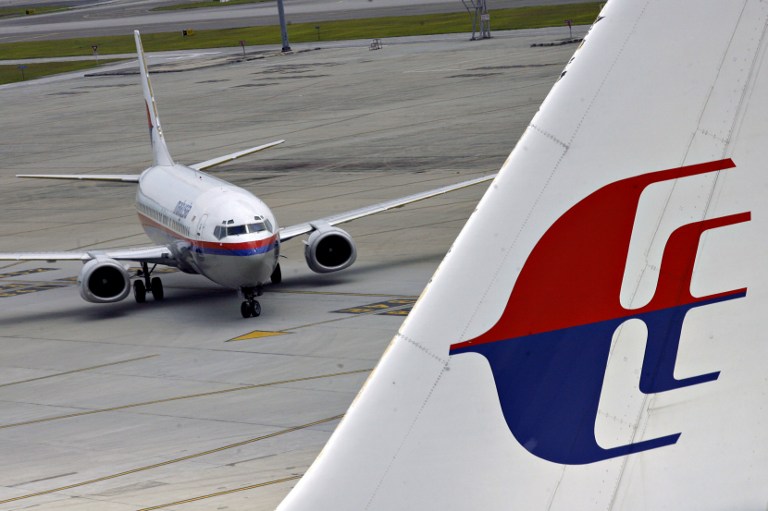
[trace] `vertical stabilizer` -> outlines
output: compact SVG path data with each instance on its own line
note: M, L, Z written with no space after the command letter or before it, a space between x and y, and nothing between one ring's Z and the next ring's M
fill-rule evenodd
M147 64L144 53L139 31L135 29L134 33L141 77L141 82L144 96L154 160L154 165L173 165L173 160L168 150L164 137L160 122L155 99L152 90Z
M768 308L768 212L765 144L768 139L768 2L757 0L609 0L551 91L323 451L280 507L278 511L352 511L679 510L766 509L768 498L768 386L765 312ZM498 65L516 64L500 53Z

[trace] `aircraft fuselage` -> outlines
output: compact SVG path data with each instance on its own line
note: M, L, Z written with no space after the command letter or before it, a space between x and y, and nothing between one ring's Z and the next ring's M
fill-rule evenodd
M179 268L187 273L198 273L223 286L236 289L257 288L269 279L277 264L279 253L278 227L274 216L266 204L249 192L225 181L183 165L176 164L172 166L154 166L141 173L136 196L136 207L140 222L147 235L156 243L168 246L177 259Z

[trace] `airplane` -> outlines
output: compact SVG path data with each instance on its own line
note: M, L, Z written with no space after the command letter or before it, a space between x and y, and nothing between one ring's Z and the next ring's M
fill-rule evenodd
M279 505L278 511L415 509L448 511L571 510L759 510L768 506L768 347L765 318L768 307L768 200L765 146L768 139L768 5L765 1L609 0L560 76L317 459Z
M164 300L164 290L161 278L151 276L157 265L173 266L188 274L200 274L222 286L239 290L244 298L239 311L244 318L260 316L262 307L257 299L266 283L280 284L283 275L278 261L281 243L302 235L309 235L305 242L305 259L310 269L318 274L344 270L355 262L357 253L352 237L336 225L478 184L491 181L493 174L283 228L279 227L274 214L265 203L246 190L204 172L204 170L283 143L279 140L187 166L176 162L169 153L159 118L139 31L134 33L153 154L154 164L139 175L93 174L21 174L20 178L83 180L137 184L136 210L143 229L156 246L109 250L0 253L0 260L31 261L79 260L84 263L77 280L81 297L91 303L110 303L123 300L133 291L136 302L144 303L149 292L156 301ZM142 268L134 275L130 275L126 261L138 262Z

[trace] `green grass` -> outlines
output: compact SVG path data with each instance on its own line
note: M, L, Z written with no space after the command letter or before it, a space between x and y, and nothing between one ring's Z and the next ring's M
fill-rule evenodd
M275 0L230 0L227 2L223 3L217 0L203 0L201 1L196 1L162 6L151 9L151 11L164 11L179 10L200 8L221 7L244 4L261 3L269 2Z
M318 40L318 30L314 27L319 26L319 38L324 41L335 40L368 39L464 32L471 32L471 20L467 13L457 13L363 19L292 24L288 27L290 42L310 42ZM142 35L144 47L147 51L180 50L238 46L241 39L249 45L279 44L281 40L279 26L266 26L216 30L201 30L189 37L183 37L181 31ZM491 10L491 30L504 30L561 26L565 37L569 30L564 25L564 19L572 19L574 25L592 24L599 11L600 2ZM11 59L86 55L92 54L91 45L98 44L100 55L136 52L132 36L126 35L47 41L35 41L0 44L0 59Z
M97 67L96 61L76 61L74 62L63 62L30 64L26 64L24 71L24 76L26 80L38 78L50 75ZM0 65L0 84L12 83L22 81L22 74L17 65ZM103 59L99 61L99 65L116 62L117 59Z
M8 7L0 8L0 18L11 17L26 16L28 10L31 11L29 15L41 14L69 9L69 7L52 5L45 5L41 6L26 6Z

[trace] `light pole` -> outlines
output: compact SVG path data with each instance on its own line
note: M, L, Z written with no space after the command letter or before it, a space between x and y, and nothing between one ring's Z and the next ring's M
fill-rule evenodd
M281 30L282 46L282 52L290 52L291 50L289 43L284 11L283 0L277 0L278 11Z

